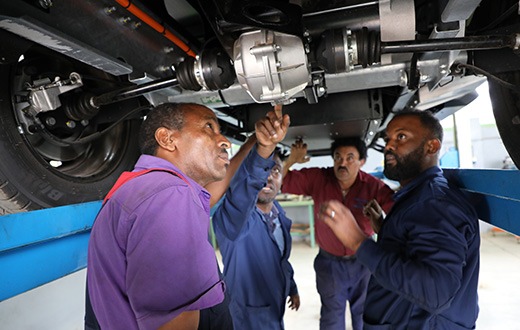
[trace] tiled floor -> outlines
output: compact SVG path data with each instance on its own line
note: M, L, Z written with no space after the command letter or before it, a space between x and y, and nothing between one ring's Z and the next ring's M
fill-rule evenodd
M520 330L520 244L514 236L506 233L492 233L487 231L482 233L480 281L479 286L479 297L480 313L477 323L477 329L488 330ZM312 264L318 248L310 248L306 242L294 242L291 261L295 271L295 279L299 288L301 300L301 306L299 311L287 310L285 317L286 330L310 330L319 329L319 316L320 302L315 287L315 278ZM347 315L347 330L351 329L349 317Z

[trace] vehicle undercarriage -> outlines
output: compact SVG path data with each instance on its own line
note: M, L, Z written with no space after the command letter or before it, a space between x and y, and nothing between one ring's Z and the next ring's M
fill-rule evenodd
M257 120L275 104L284 104L283 111L291 115L291 127L283 143L287 148L297 137L305 140L312 155L326 155L332 139L345 136L361 136L368 146L381 150L378 139L394 113L411 108L433 112L442 119L473 101L477 96L475 89L487 79L497 125L504 143L515 163L520 165L520 117L518 96L520 29L518 2L482 0L447 1L401 0L362 1L263 1L213 0L209 1L171 0L136 1L118 0L52 1L13 0L0 3L0 126L0 201L0 214L102 199L121 171L131 168L138 156L136 134L143 119L152 106L165 102L197 102L212 108L218 115L224 134L236 142L242 142Z

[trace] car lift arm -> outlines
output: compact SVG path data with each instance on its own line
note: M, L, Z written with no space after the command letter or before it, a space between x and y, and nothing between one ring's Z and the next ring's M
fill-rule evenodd
M29 212L0 216L0 302L7 299L82 269L86 267L88 239L93 222L101 206L101 201L52 208ZM514 234L520 235L520 190L517 185L520 180L520 170L443 169L448 178L466 191L477 211L480 219Z

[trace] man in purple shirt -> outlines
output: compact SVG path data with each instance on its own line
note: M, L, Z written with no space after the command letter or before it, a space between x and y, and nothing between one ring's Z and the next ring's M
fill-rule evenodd
M220 280L214 251L207 238L209 226L210 194L202 187L224 178L229 163L227 151L231 143L221 134L216 116L209 108L195 104L163 104L150 111L140 131L140 145L142 154L135 167L134 172L152 169L152 171L133 178L118 188L103 207L95 221L89 244L87 283L92 307L102 329L196 329L199 322L199 310L219 304L224 299L224 283ZM261 128L270 136L275 136L281 131L276 116L262 118Z

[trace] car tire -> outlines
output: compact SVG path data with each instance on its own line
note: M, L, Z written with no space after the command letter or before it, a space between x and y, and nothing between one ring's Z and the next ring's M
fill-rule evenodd
M122 172L131 169L139 156L138 143L138 132L142 119L136 118L122 121L95 140L74 146L61 146L57 138L51 137L52 133L41 134L37 132L29 135L20 120L20 112L15 112L22 102L20 93L23 89L20 79L22 71L34 71L34 67L41 63L48 67L50 72L64 76L70 74L71 64L58 61L53 57L36 58L42 54L25 54L25 59L9 65L0 65L0 211L0 215L98 200L102 199ZM53 162L53 158L60 158L60 154L67 154L66 160L60 161L61 165L57 166ZM31 55L35 61L30 60Z
M496 81L491 79L488 80L490 96L497 127L504 145L512 159L518 168L520 168L520 95L518 89L520 85L520 71L501 73L497 75L499 78L508 82L517 88L517 90L513 90L502 85Z

